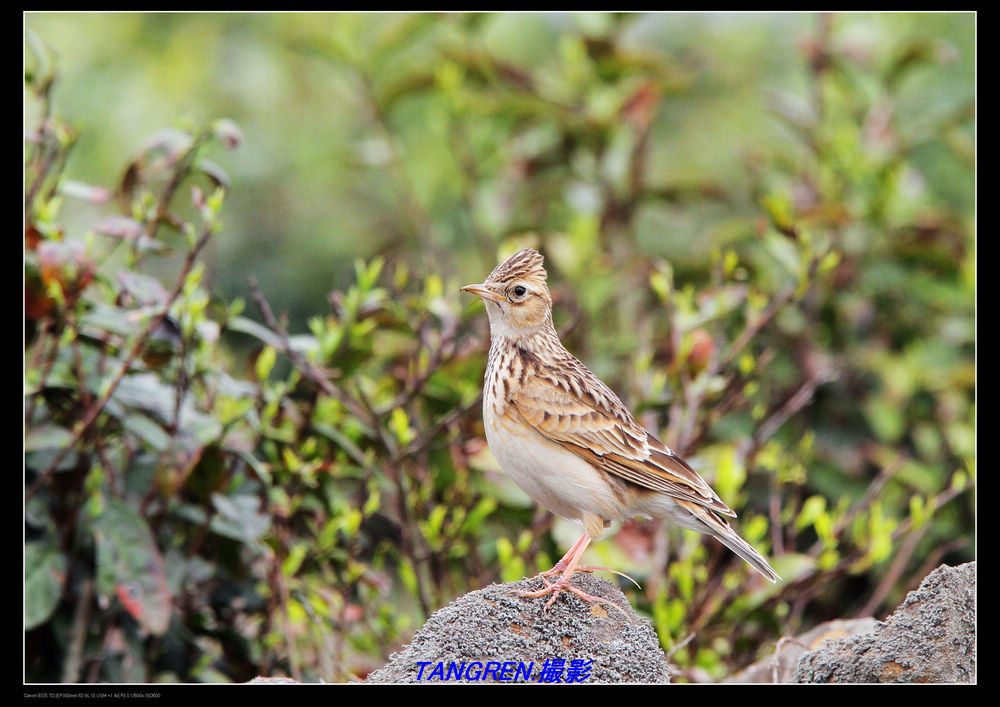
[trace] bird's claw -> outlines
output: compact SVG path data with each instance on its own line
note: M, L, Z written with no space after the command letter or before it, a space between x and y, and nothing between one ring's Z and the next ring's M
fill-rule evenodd
M574 594L587 603L598 603L613 607L622 612L631 623L631 619L622 607L615 603L603 598L592 595L572 585L569 578L561 579L556 582L549 582L544 575L549 573L541 573L539 577L545 586L539 590L531 591L519 591L518 594L523 597L536 598L551 594L551 598L547 601L543 608L543 614L552 606L562 591L566 590ZM590 571L583 568L578 568L582 571Z

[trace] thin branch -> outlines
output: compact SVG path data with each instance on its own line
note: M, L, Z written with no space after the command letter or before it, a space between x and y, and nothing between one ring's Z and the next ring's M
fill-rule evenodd
M784 555L785 551L785 545L783 535L781 529L781 500L780 489L775 489L770 495L768 505L768 513L773 555L777 557Z
M926 533L928 526L923 526L916 532L910 534L896 553L891 565L865 605L857 614L858 617L874 616L876 609L880 606L891 590L897 583L914 552L919 541Z
M328 395L343 403L359 420L363 420L370 425L377 426L377 421L354 400L332 382L324 371L291 345L287 331L277 320L269 304L260 289L256 279L251 275L248 280L252 296L264 319L266 326L280 339L282 352L287 355L299 372Z
M382 423L382 418L375 410L373 405L364 392L360 384L355 380L353 387L364 415L362 419L367 418L370 422L373 432L393 461L398 460L398 447L395 441L386 431Z
M737 356L772 318L786 305L794 299L799 286L795 284L788 287L770 303L766 309L753 322L749 323L737 339L726 351L713 371L722 370L729 366ZM809 263L806 277L807 281L812 282L821 260L827 253L813 255Z
M169 204L182 181L188 174L194 158L198 150L206 141L211 133L207 130L201 132L194 137L189 147L177 162L169 180L161 193L156 205L155 216L147 223L145 236L155 240L160 224L165 221L170 221L168 210ZM133 250L137 247L140 239L136 238L133 242Z
M473 400L453 410L424 432L403 449L394 457L394 462L402 458L414 455L422 451L445 429L450 426L456 421L464 417L473 410L479 408L482 402L482 392Z
M862 498L850 508L847 512L834 526L832 533L832 537L838 537L842 531L852 523L855 517L869 506L878 496L885 485L899 470L908 456L904 453L900 453L891 463L885 466L871 483ZM822 540L817 540L806 554L816 556L821 552L823 545Z
M789 287L774 299L762 313L752 322L748 323L745 329L721 357L715 369L720 370L725 369L735 360L737 356L777 313L783 307L794 298L797 286L793 285Z
M30 208L49 174L53 171L56 161L60 154L60 150L49 142L50 136L44 126L40 130L40 150L43 157L39 158L41 162L36 177L27 190L25 201L25 209ZM57 143L58 138L50 138ZM54 172L58 175L58 169Z
M44 390L50 373L54 364L59 345L59 335L52 332L53 326L53 319L47 315L43 320L35 346L36 353L32 354L32 361L25 367L26 371L35 370L38 365L38 357L41 356L46 344L49 344L50 351L45 357L44 362L37 385L38 391ZM25 414L25 425L30 426L34 416L36 395L31 395L28 399Z
M301 682L302 676L299 657L294 638L296 634L290 615L291 598L286 579L280 567L281 560L275 555L274 562L279 565L276 573L281 606L285 627L284 631L285 645L288 655L291 675L297 682ZM284 541L283 546L287 547Z
M451 317L445 323L445 327L442 331L440 345L434 349L424 371L418 374L416 378L407 380L404 389L382 412L389 412L398 407L403 407L413 400L423 389L429 379L439 368L453 359L458 353L455 343L455 337L458 327L458 317Z
M683 639L672 647L667 655L667 660L671 659L675 653L682 649L686 646L696 637L696 633L690 633Z
M795 393L791 396L762 423L754 435L753 442L754 446L758 446L771 437L787 420L798 412L810 402L817 387L821 385L836 379L838 374L835 368L830 367L819 370L810 375Z
M957 488L949 486L948 488L937 495L929 501L930 511L930 515L962 493L970 489L969 487ZM892 539L895 540L910 532L914 521L912 515L900 522L892 534Z
M67 655L63 668L61 682L66 683L74 683L78 681L83 663L82 659L83 647L86 636L91 603L93 596L93 582L89 577L82 580L75 605Z

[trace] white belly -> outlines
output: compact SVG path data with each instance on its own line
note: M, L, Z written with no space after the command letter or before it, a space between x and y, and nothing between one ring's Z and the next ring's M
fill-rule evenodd
M501 467L525 493L538 503L554 513L569 520L582 521L584 513L594 514L609 520L621 520L630 515L611 491L601 472L584 460L533 430L526 434L519 425L514 429L514 425L496 415L491 405L484 405L484 424L487 440L491 450Z

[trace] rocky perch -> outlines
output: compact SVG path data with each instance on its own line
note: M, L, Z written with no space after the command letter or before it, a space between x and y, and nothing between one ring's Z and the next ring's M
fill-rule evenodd
M368 676L366 683L493 683L580 682L584 684L605 683L669 683L667 661L651 622L635 613L621 591L611 583L583 572L574 576L573 585L614 605L595 604L588 606L572 594L565 593L543 614L544 599L520 597L518 591L534 591L543 585L537 578L504 584L495 584L462 596L433 614L405 648L391 656L386 666Z
M574 585L617 606L587 605L568 593L543 614L544 600L522 597L516 592L541 588L538 578L496 585L468 593L432 615L407 646L391 656L386 666L368 676L366 683L501 683L506 682L669 683L667 661L650 621L637 615L617 586L584 572L574 577ZM773 656L729 678L727 682L855 683L905 682L972 683L976 681L976 567L974 562L956 567L941 566L931 573L883 623L870 618L828 622L796 638L781 639Z
M872 631L827 642L801 656L791 681L801 683L974 683L976 679L976 562L955 567L941 566L929 574L917 589L909 593L903 602L886 621L878 623Z

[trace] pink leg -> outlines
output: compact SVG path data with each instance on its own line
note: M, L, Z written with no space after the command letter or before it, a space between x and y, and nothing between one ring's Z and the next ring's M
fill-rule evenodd
M518 592L523 597L539 597L549 594L553 594L544 607L544 611L548 610L563 590L567 590L589 603L601 603L610 605L625 613L623 609L613 602L586 593L570 584L573 575L581 558L591 541L589 535L584 534L573 546L567 554L550 570L541 575L545 588L532 592ZM546 576L559 572L560 566L564 566L561 576L553 583L548 582ZM589 567L583 571L590 571Z
M584 533L556 564L549 570L541 572L539 576L546 577L563 572L566 568L570 559L579 548L579 547L585 540L589 543L589 537Z
M581 536L567 552L551 569L541 572L537 575L544 579L552 576L556 574L564 573L568 566L570 560L577 552L577 562L582 558L583 550L580 549L581 544L584 544L584 551L591 540L586 533ZM587 565L581 565L577 564L573 571L593 572L598 570L610 572L626 578L638 587L641 586L633 578L621 572L604 567Z

